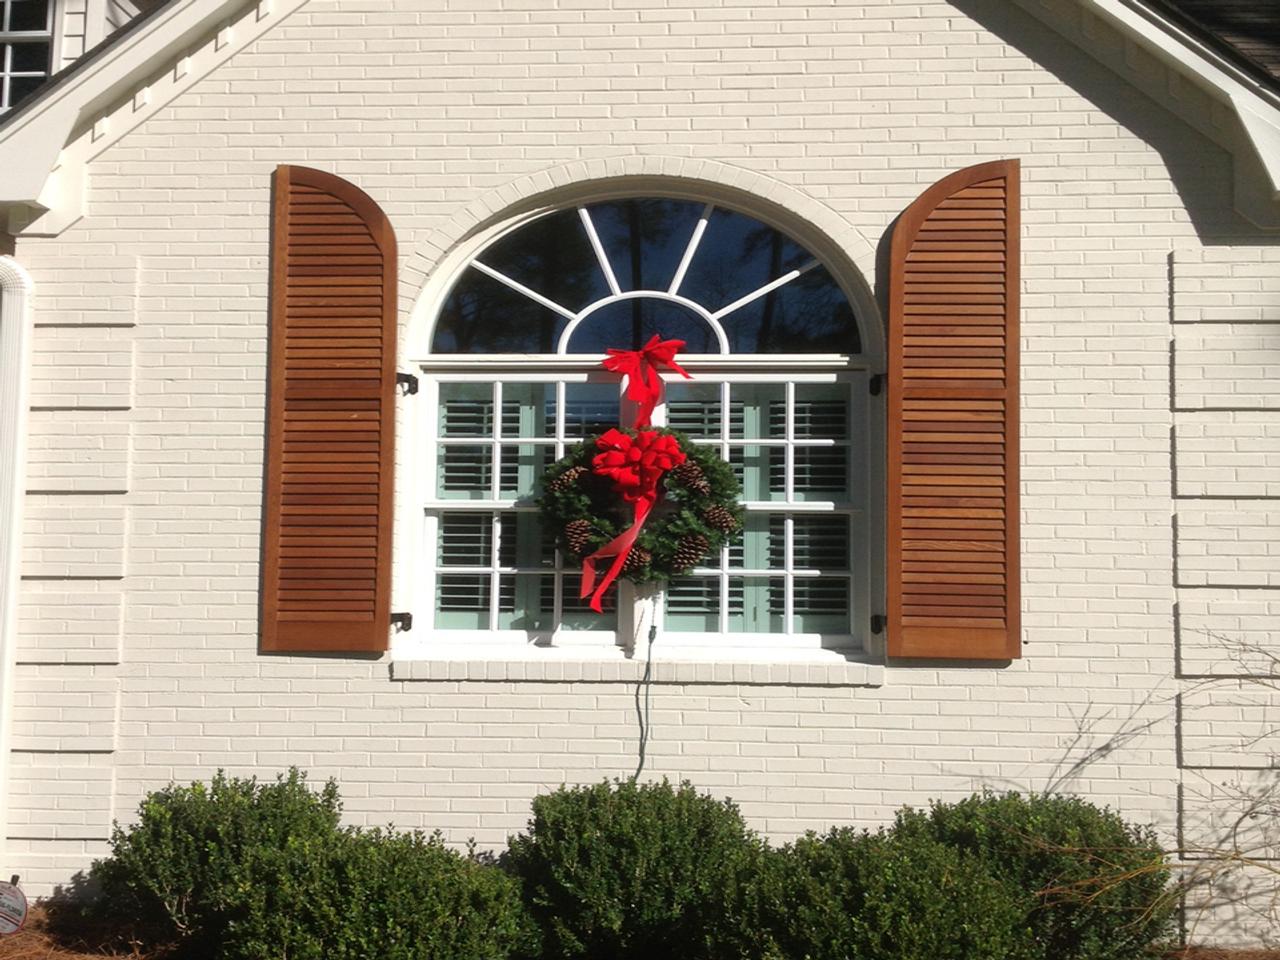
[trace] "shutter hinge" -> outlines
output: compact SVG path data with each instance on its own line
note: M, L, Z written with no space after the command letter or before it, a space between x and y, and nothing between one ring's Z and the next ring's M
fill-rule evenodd
M404 395L413 395L418 393L419 387L418 379L415 375L397 372L396 377L396 385L405 387Z
M874 374L869 381L869 391L871 396L879 396L883 390L884 382L884 374Z
M400 632L408 632L412 630L413 620L413 615L409 612L399 612L397 613L392 613L390 619L391 625L399 627Z
M872 616L870 626L872 633L876 635L883 633L886 625L886 616L877 614Z

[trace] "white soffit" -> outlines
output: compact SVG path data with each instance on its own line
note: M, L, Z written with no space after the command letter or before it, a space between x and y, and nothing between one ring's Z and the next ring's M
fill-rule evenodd
M205 75L307 1L303 0L172 0L118 42L97 55L65 81L38 95L35 103L0 128L0 168L7 172L0 180L0 211L9 208L9 232L31 235L55 235L82 215L86 165L96 156Z
M1087 37L1089 18L1109 25L1130 42L1150 52L1176 75L1185 78L1238 118L1248 141L1243 147L1251 152L1261 165L1269 182L1268 200L1280 199L1280 95L1142 0L1016 0L1023 8L1052 25L1060 24L1063 7L1074 6L1085 19L1079 29ZM1186 117L1193 125L1230 149L1239 150L1242 146L1197 117ZM1087 52L1098 55L1092 44L1082 43Z

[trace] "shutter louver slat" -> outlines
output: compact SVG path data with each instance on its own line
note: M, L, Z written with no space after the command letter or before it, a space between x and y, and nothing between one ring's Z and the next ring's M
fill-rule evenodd
M283 165L275 173L267 475L265 489L261 646L264 651L375 652L385 651L389 632L395 360L395 241L389 222L374 202L351 184L327 173Z
M890 262L889 331L889 524L888 603L890 656L959 659L1005 659L1020 656L1018 505L1018 359L1019 165L1015 160L983 164L957 173L936 184L906 210L893 231Z

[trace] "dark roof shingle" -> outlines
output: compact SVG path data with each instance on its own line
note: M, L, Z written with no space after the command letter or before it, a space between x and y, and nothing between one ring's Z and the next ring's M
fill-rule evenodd
M1280 91L1280 0L1154 0L1153 5L1190 30L1255 77L1275 90Z

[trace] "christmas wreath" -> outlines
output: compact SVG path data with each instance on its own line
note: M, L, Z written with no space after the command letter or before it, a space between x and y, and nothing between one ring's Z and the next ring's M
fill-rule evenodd
M743 518L739 485L730 467L711 448L695 445L680 432L650 425L651 414L661 396L662 381L656 367L661 364L688 378L673 358L684 342L653 337L641 351L610 350L603 366L628 378L626 396L637 404L634 429L613 428L571 450L545 472L539 504L544 523L555 532L560 550L583 563L582 597L591 596L591 607L599 613L604 592L619 575L637 583L663 582L690 569L740 534ZM596 561L610 560L609 569L596 586Z
M588 442L577 445L545 472L540 507L545 521L557 534L557 544L566 555L579 560L614 540L633 522L632 502L616 488L617 478L631 469L625 459L634 448L655 461L680 459L678 464L665 469L657 485L659 498L624 559L619 575L634 582L663 582L694 567L707 556L714 554L741 531L743 510L739 503L740 487L729 465L708 447L695 445L679 432L663 428L637 430L612 429Z

